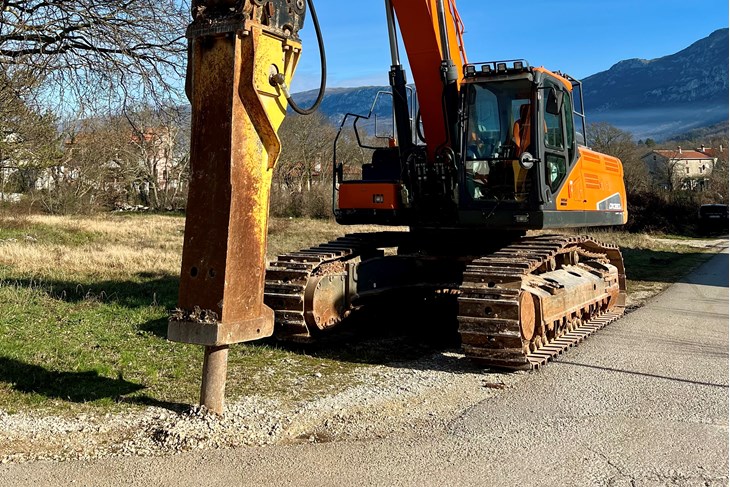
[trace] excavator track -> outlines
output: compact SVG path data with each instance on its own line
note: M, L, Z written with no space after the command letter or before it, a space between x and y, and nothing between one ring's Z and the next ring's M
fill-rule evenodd
M540 367L616 319L623 314L625 280L622 256L617 247L600 243L589 237L547 235L523 239L492 254L474 260L466 269L459 299L459 331L466 356L482 365L511 369L532 369Z
M340 279L347 279L346 267L356 262L364 255L377 255L379 247L388 246L397 247L409 234L405 232L381 232L349 234L329 242L295 252L279 255L275 261L270 262L266 272L264 303L275 311L275 334L278 338L295 341L312 341L312 334L335 326L349 314L347 299L343 302L334 302L344 297L337 292L340 284L347 288L348 282L336 282ZM328 295L328 288L333 289Z
M619 249L584 236L543 235L524 238L481 256L468 260L459 282L454 282L452 288L458 296L458 320L463 349L467 357L485 366L512 369L532 369L540 367L622 315L625 286L623 262ZM405 231L351 234L311 248L281 255L270 264L266 274L265 303L275 311L277 338L296 341L312 341L319 332L335 326L347 316L352 308L350 298L358 293L350 277L357 272L351 268L367 258L382 256L382 248L413 245L412 234Z

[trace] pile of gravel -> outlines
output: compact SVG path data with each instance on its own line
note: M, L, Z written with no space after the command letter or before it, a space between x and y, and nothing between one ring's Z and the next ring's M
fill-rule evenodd
M197 405L181 414L157 407L150 407L138 413L83 415L74 418L46 417L26 413L10 414L0 411L0 463L40 460L92 459L115 456L147 456L171 454L198 449L213 449L243 446L261 446L274 443L331 441L373 437L418 430L422 423L438 421L446 412L450 418L461 408L499 391L485 385L517 381L521 375L486 374L464 363L463 357L453 353L440 353L418 361L388 366L380 365L359 369L353 375L353 386L341 392L314 400L288 405L279 401L255 396L238 399L229 403L223 416L218 416Z

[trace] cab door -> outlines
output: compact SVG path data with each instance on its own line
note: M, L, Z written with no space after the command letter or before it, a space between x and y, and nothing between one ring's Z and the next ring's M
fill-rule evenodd
M542 133L542 142L544 153L544 162L545 200L549 205L562 210L585 210L584 185L582 178L573 176L579 175L581 171L574 171L578 159L574 127L572 102L570 94L564 87L547 79L544 83L541 93L541 116L542 120L538 127L542 127L538 134Z

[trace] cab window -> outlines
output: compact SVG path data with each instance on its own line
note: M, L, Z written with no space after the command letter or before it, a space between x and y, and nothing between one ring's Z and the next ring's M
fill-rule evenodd
M549 82L546 87L542 112L544 119L545 166L546 180L552 192L556 192L567 175L568 153L573 151L572 136L569 141L566 137L566 120L573 117L566 117L566 113L572 112L569 95L560 87ZM569 124L568 131L572 132L572 123ZM558 104L562 98L562 107Z
M552 114L545 111L545 143L548 147L561 150L564 149L564 131L562 117L562 113ZM563 106L565 107L565 102Z

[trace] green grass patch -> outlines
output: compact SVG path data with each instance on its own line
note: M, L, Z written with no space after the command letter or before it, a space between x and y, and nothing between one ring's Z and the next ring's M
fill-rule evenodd
M92 243L96 241L101 237L101 233L87 231L71 226L59 226L36 223L26 219L20 218L0 218L0 241L21 241L30 244L34 244L38 243L76 247Z
M642 304L649 298L669 286L712 257L717 250L718 240L709 240L670 235L657 235L637 234L618 231L600 231L590 233L600 240L619 245L622 252L627 279L627 290L632 308Z
M623 248L622 252L626 269L627 280L636 281L673 283L685 275L691 270L707 260L714 254L705 252L687 251L659 251L647 249Z
M154 405L178 410L198 402L203 356L202 347L169 342L166 338L168 312L177 304L181 218L127 214L90 220L59 219L47 224L32 220L0 219L0 240L14 239L13 250L35 245L36 241L58 245L70 264L101 255L107 247L123 248L125 253L109 253L115 265L112 271L104 271L104 265L67 268L63 266L33 267L33 262L44 257L42 251L35 257L0 263L0 409L10 412L41 411L56 414L100 413ZM252 394L295 402L337 392L355 384L357 370L370 364L417 358L438 348L431 343L407 343L411 336L420 338L426 318L417 320L405 313L402 321L410 320L418 330L389 336L386 325L372 326L387 321L376 313L361 318L363 327L374 331L316 347L284 347L273 341L234 345L230 350L227 391L229 400ZM622 244L631 293L654 290L670 284L711 255L677 240L658 240L615 233L595 235L601 239ZM342 228L331 222L299 219L274 219L269 236L269 257L331 239L347 232L376 230L368 227ZM139 271L139 253L151 249L149 262L145 261L146 271ZM395 305L382 310L385 315L391 315ZM94 232L82 229L93 224Z
M174 409L197 402L201 377L202 347L173 343L166 340L167 313L177 286L174 278L123 283L128 290L109 288L105 291L93 282L70 289L61 283L6 281L0 286L0 336L0 409L8 411L39 410L73 413L89 410L117 410L133 405L157 405ZM234 397L251 394L300 400L316 396L347 380L344 376L358 366L284 350L270 344L233 345L230 353L228 395Z

